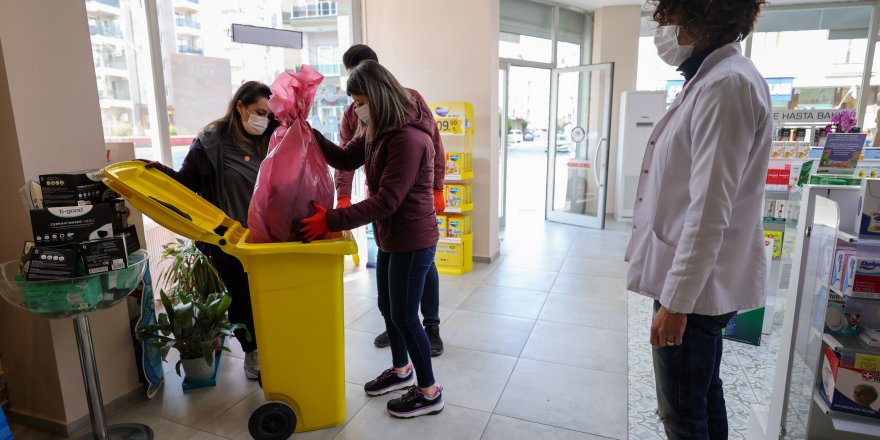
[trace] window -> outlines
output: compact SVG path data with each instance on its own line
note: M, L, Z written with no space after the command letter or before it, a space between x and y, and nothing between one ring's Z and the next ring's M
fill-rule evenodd
M339 76L341 72L341 54L337 45L320 45L315 48L316 57L314 64L315 68L325 76Z

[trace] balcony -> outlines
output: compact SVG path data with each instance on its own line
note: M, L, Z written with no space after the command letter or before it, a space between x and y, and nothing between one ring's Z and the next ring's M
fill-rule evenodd
M198 11L200 6L200 0L174 0L174 8L179 10Z
M334 1L310 1L303 5L299 5L291 7L291 11L289 15L289 19L292 20L322 17L335 17L338 13L338 4Z
M178 27L188 28L193 29L200 30L201 26L200 22L180 17L176 17L176 23Z
M203 49L185 45L178 45L178 53L183 54L203 55L204 52Z
M128 90L122 91L118 90L116 91L104 90L99 92L99 96L100 100L123 101L131 101L131 96Z
M126 71L126 74L128 68L126 60L124 57L107 57L103 59L96 62L96 66L100 68L122 70Z
M102 36L119 39L122 39L123 37L122 31L116 26L104 25L89 25L90 35L95 36L97 35Z
M102 14L112 16L118 16L121 14L120 5L120 0L89 0L85 3L89 12Z
M313 67L326 77L337 77L341 75L341 66L337 62L333 64L318 64Z

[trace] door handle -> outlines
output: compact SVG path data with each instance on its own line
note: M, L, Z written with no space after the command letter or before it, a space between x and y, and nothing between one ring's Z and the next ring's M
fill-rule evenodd
M598 142L595 156L594 165L596 168L594 175L596 182L597 187L604 187L604 184L600 182L599 173L604 170L604 166L600 167L599 161L601 148L603 144L608 140L603 137Z

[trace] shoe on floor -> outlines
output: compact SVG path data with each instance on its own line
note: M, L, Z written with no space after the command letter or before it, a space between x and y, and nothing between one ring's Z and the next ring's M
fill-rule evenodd
M415 381L413 369L410 367L408 373L402 376L392 368L386 370L375 379L367 383L364 387L366 394L373 396L379 396L394 391L407 388L413 385Z
M442 355L444 351L444 345L439 333L439 326L427 326L425 328L431 347L431 356L436 357Z
M388 335L387 331L379 335L374 339L374 345L379 348L385 348L390 346L390 339Z
M260 376L260 366L259 361L258 350L253 350L253 351L246 353L245 356L244 368L247 378L251 380L257 380Z
M407 393L401 397L390 400L387 405L388 412L393 416L399 418L412 418L427 415L434 415L440 413L443 409L445 405L442 396L442 387L438 387L437 394L431 398L426 397L418 386L411 386Z

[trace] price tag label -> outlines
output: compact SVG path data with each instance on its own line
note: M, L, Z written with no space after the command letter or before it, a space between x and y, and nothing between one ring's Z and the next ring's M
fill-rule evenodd
M439 132L447 134L462 134L464 127L461 119L453 118L436 118L435 121Z
M856 354L855 363L855 368L864 370L873 371L880 371L880 356L863 354Z

